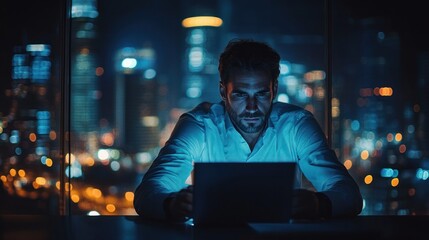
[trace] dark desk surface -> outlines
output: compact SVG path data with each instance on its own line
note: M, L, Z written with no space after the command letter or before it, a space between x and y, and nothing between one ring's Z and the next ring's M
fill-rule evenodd
M287 224L264 224L250 225L246 227L212 227L198 228L188 224L167 223L142 220L134 216L56 216L34 215L0 215L0 239L29 239L33 240L40 239L74 239L78 240L91 239L123 239L127 240L138 239L217 239L225 240L230 239L357 239L361 240L376 239L428 239L429 233L429 216L360 216L350 219L337 219L291 223Z

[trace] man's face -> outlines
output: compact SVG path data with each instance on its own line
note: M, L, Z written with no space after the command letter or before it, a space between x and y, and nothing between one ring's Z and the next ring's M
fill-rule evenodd
M269 77L260 73L251 72L235 75L231 78L225 86L221 84L220 89L222 97L225 103L226 109L232 121L241 133L259 133L264 127L269 114L271 110L272 102L277 90L277 84L273 84Z

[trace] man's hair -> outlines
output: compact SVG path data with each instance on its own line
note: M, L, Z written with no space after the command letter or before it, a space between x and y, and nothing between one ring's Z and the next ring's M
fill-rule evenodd
M277 81L280 71L279 67L280 56L275 50L265 43L247 39L233 39L228 44L223 52L220 56L218 70L220 74L221 82L225 84L229 81L230 77L243 72L261 72L268 75L273 82Z

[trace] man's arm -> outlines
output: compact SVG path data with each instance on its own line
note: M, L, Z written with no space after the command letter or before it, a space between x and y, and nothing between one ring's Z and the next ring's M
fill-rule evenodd
M169 205L165 200L171 199L177 195L179 191L187 186L185 182L193 168L192 163L195 157L200 154L204 146L204 138L203 125L190 116L185 114L179 120L174 129L170 138L160 152L143 178L142 181L135 191L134 206L137 213L142 216L151 218L162 219L166 218L166 211Z
M362 211L362 197L358 186L345 167L339 161L334 151L330 149L326 141L326 137L317 122L312 115L308 113L297 120L295 136L299 159L298 163L303 173L312 184L318 192L317 196L321 204L326 206L320 209L322 211L330 210L330 212L325 212L324 215L335 217L344 216L356 216Z

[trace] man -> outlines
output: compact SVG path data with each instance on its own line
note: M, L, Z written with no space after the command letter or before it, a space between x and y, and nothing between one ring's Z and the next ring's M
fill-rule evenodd
M138 215L160 219L184 220L192 215L192 186L185 183L193 168L193 162L207 162L226 161L261 162L274 159L298 162L299 169L308 179L317 191L295 189L292 213L294 218L323 218L339 216L355 216L361 212L362 198L358 187L343 165L338 160L334 152L328 147L324 133L311 113L299 107L290 104L274 102L278 87L279 64L280 58L279 54L265 43L248 40L234 40L229 43L220 57L218 70L221 78L219 89L222 102L213 104L205 102L181 116L171 136L154 161L135 192L134 205Z

